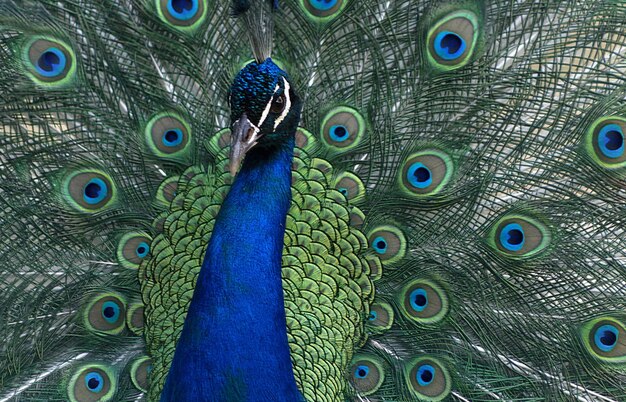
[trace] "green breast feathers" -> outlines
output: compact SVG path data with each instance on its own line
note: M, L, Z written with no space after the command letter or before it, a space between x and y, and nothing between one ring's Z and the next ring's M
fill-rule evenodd
M296 156L293 163L292 204L287 218L282 270L289 340L294 371L298 384L307 400L324 401L339 401L345 399L347 366L351 361L353 352L366 341L364 324L374 293L372 281L381 274L380 259L367 249L367 240L359 228L363 221L363 215L356 207L365 189L359 179L351 173L333 173L331 165L324 160L308 157L307 150L316 149L316 139L301 128L297 136ZM139 266L146 317L145 334L148 350L153 360L150 394L154 397L160 393L174 355L176 342L180 335L214 222L232 177L228 171L227 149L229 130L224 130L212 138L208 145L210 152L214 153L216 163L205 168L191 167L179 177L167 179L160 188L158 200L169 208L155 220L155 227L161 232L152 240L151 255Z

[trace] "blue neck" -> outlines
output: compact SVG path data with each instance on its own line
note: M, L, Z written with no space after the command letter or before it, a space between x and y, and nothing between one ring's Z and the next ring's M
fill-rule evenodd
M287 337L281 274L281 265L286 215L290 206L291 192L291 169L294 141L292 137L280 146L270 149L251 149L218 214L181 336L176 347L175 356L160 401L295 401L302 400L294 379Z

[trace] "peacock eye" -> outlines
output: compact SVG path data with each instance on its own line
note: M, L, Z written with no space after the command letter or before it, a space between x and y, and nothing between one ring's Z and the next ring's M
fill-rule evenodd
M118 295L114 293L103 293L95 297L87 306L84 313L85 324L88 329L99 332L113 334L117 334L122 331L125 323L126 305L123 299Z
M497 222L491 236L490 242L497 250L506 255L513 258L526 258L534 255L545 249L550 244L550 233L544 224L537 220L526 216L516 215L508 215Z
M450 393L451 387L451 381L449 373L442 362L432 357L423 357L414 361L414 363L407 366L406 375L406 379L409 390L414 396L421 400L441 401Z
M69 400L74 401L110 401L115 393L116 387L116 378L112 369L106 366L97 364L89 364L79 368L75 371L68 384L67 393L68 391Z
M76 68L74 61L75 57L71 48L64 43L55 39L43 37L37 37L30 41L24 50L24 59L28 74L38 85L62 85L67 83L75 76Z
M393 310L389 304L385 303L375 303L370 306L370 313L367 319L367 323L368 329L372 332L378 333L390 329L393 324L394 316Z
M622 168L626 165L626 148L625 144L626 122L625 118L617 116L606 116L596 120L588 130L586 138L586 145L588 153L597 164L605 168L611 169Z
M85 377L85 384L88 389L92 392L97 393L101 391L104 385L104 379L102 375L96 372L89 372Z
M422 279L418 279L409 283L404 289L400 296L400 302L401 312L408 318L424 324L433 324L442 320L447 314L449 310L449 303L448 298L444 290L439 286L433 282Z
M428 149L410 155L401 166L398 177L401 188L405 194L415 197L422 197L431 196L441 192L450 181L454 170L454 165L451 158L445 153L435 149Z
M164 158L174 158L184 156L188 149L192 134L191 127L188 121L181 116L174 112L162 112L153 116L148 122L145 129L145 136L147 145L156 156Z
M595 319L585 324L581 329L582 339L588 352L594 357L602 361L609 363L623 364L626 360L626 343L623 341L626 334L626 328L623 322L615 317L608 316L604 316Z
M275 113L281 113L284 111L286 102L285 101L285 96L286 95L282 94L275 99L273 101L270 108L270 112Z
M162 21L175 28L182 30L190 31L195 29L204 22L207 12L207 0L155 0L158 14Z
M353 387L362 395L369 395L379 389L384 379L384 371L381 363L376 357L364 355L355 357L351 366L349 379Z
M476 14L469 10L459 10L442 18L431 27L427 34L426 38L428 59L432 66L439 70L447 71L459 68L467 64L470 60L477 45L480 34L480 27L479 20Z
M148 381L149 375L151 371L152 365L151 359L146 356L141 356L135 360L132 364L131 369L131 379L134 386L138 389L143 392L147 392L148 388Z
M64 196L70 205L84 212L95 212L101 210L110 205L115 197L114 185L110 177L103 172L97 170L86 169L79 170L67 176L64 183Z
M118 243L117 252L117 258L119 263L124 267L134 269L138 268L144 258L149 254L151 238L146 234L142 232L131 232L122 236Z

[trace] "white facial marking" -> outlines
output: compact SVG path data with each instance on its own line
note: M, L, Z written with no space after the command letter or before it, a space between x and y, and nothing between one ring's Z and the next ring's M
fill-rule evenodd
M277 84L273 93L263 112L259 122L256 127L261 127L268 115L272 104L273 96L280 88L281 87Z
M280 116L276 119L274 126L274 130L276 130L277 126L282 122L289 112L291 104L289 90L290 92L290 86L287 80L283 77L282 76L284 84L285 106L285 107L283 111Z

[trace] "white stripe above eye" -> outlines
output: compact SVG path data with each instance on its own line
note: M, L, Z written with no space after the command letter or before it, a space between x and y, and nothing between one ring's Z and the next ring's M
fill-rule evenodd
M273 101L273 97L280 88L281 87L277 84L271 97L264 110L257 126L258 127L260 128L269 114L271 106Z
M275 130L281 122L282 122L289 112L291 104L290 97L290 86L287 80L283 77L282 76L284 84L285 106L283 111L279 117L275 120L274 129Z

